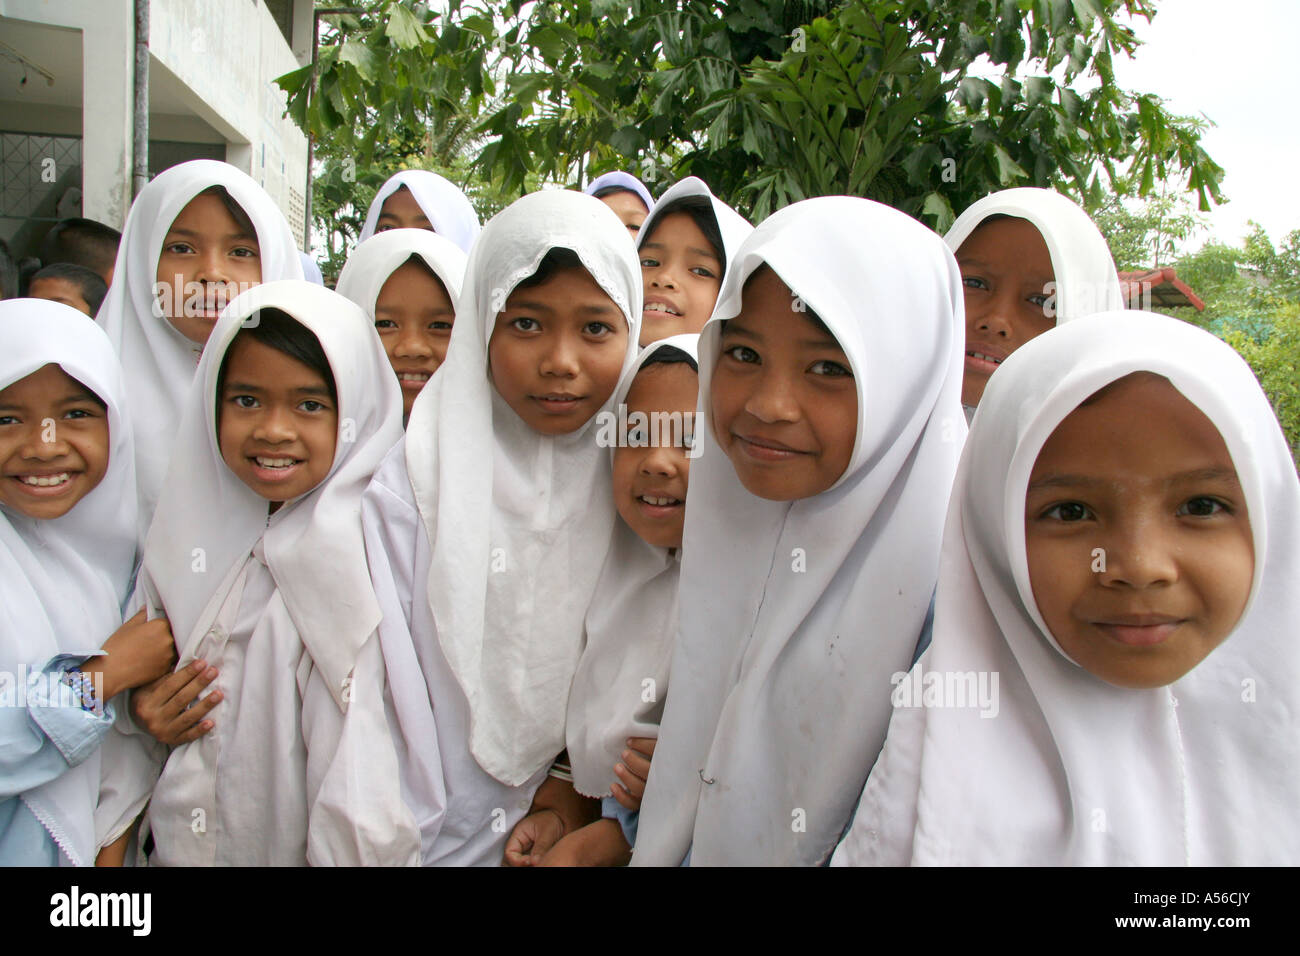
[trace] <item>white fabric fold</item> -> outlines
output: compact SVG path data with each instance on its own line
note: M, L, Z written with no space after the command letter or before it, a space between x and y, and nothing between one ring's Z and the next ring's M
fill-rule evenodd
M497 313L516 284L533 274L546 253L555 248L571 249L624 315L630 331L623 372L634 362L642 307L641 272L630 235L606 204L576 192L555 190L531 194L515 202L486 225L471 254L458 315L444 364L416 399L405 436L407 468L414 496L433 551L426 589L439 644L470 705L470 750L481 767L501 782L517 786L540 770L564 747L564 713L573 673L581 648L582 622L604 559L615 514L604 452L596 443L597 415L575 433L551 437L535 432L496 394L488 375L488 345Z
M742 245L700 341L700 410L708 410L712 370L719 357L720 322L739 314L744 281L764 262L830 327L850 361L858 393L858 431L847 470L827 492L795 502L764 501L745 491L710 428L697 430L702 451L692 466L681 575L679 636L672 662L672 684L641 812L634 864L678 865L690 850L692 864L818 864L830 856L883 741L890 710L888 675L910 664L936 581L944 509L966 428L960 406L964 315L961 280L955 261L939 237L898 211L858 197L822 197L790 205L765 220Z
M125 407L121 370L107 336L81 312L61 304L35 298L0 301L0 390L53 363L90 389L108 406L109 462L102 481L60 518L38 521L7 507L0 508L0 667L22 681L28 669L42 668L55 655L93 656L122 623L122 606L128 595L136 552L136 509L131 429ZM97 847L93 820L99 785L101 758L98 752L54 780L21 795L72 865L92 865Z
M1300 609L1295 570L1300 564L1300 486L1284 436L1248 365L1228 346L1200 328L1134 309L1086 317L1039 336L1014 353L989 382L964 451L947 519L931 646L915 666L929 673L997 673L999 694L996 718L983 718L977 708L897 707L884 751L865 788L852 829L834 857L835 865L1294 865L1300 861L1300 830L1293 811L1300 799L1299 650L1292 634ZM1248 606L1229 637L1189 673L1165 688L1127 689L1106 684L1069 660L1050 636L1033 598L1026 555L1024 510L1029 476L1045 441L1084 398L1137 370L1163 375L1213 422L1227 446L1245 495L1255 546L1255 570Z
M422 229L394 229L379 233L359 244L352 252L339 275L336 291L358 305L373 320L378 297L391 275L414 255L418 255L439 278L450 296L453 310L457 308L468 256L462 249L444 237Z
M183 208L201 192L213 186L221 185L249 216L257 233L263 282L303 278L302 261L287 221L265 190L235 166L212 160L194 160L166 169L143 188L132 204L119 246L113 282L97 317L119 354L136 436L136 465L140 504L141 536L153 514L170 456L184 398L195 375L200 349L163 317L153 296L164 237ZM176 290L176 298L185 301L184 290Z
M376 227L384 202L402 187L406 187L427 217L435 233L444 237L468 254L480 230L478 215L462 190L439 174L424 170L406 170L393 175L380 187L368 210L358 241L362 244L376 234Z
M670 664L677 623L677 593L681 553L647 543L620 518L615 520L610 547L585 623L585 644L572 684L566 718L567 751L576 791L595 798L609 795L615 778L613 770L629 737L657 737L668 685ZM614 409L624 403L639 370L663 347L675 347L697 358L699 335L685 333L654 342L641 351L634 366L623 377L615 391Z
M656 203L646 186L636 177L629 173L622 171L612 171L596 177L583 191L586 195L593 195L603 189L613 187L617 187L633 192L642 200L648 211L653 211Z

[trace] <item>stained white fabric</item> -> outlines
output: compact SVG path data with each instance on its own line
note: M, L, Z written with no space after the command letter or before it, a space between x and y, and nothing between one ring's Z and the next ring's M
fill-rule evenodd
M611 187L617 187L634 192L644 203L648 212L653 210L656 204L650 192L638 178L624 171L613 171L599 176L584 189L585 194L592 195L603 189Z
M964 211L945 235L944 240L955 254L966 239L990 216L1003 215L1027 220L1038 229L1048 248L1055 281L1055 308L1057 325L1100 311L1124 309L1125 305L1115 265L1107 244L1097 227L1082 208L1065 196L1052 190L1034 187L1019 187L993 193L976 202Z
M418 857L418 830L401 797L382 653L376 632L381 612L368 576L360 517L360 496L383 455L401 436L401 394L372 325L359 308L337 294L301 280L262 284L234 299L216 325L188 398L175 455L145 547L142 585L170 621L183 665L202 656L220 670L215 685L229 696L213 714L214 731L174 750L154 792L150 815L161 863L412 864ZM331 471L319 486L267 516L268 503L241 482L222 460L216 438L216 389L221 362L245 320L266 307L285 311L316 335L329 361L338 392L339 436ZM194 809L204 809L204 828L196 832Z
M466 253L445 237L420 229L395 229L379 233L359 244L353 251L340 273L335 290L358 305L373 319L377 300L384 285L394 272L414 255L418 255L441 280L451 299L453 309L457 308L467 260Z
M729 268L743 242L755 228L748 221L728 205L713 195L703 180L692 176L684 179L673 185L662 195L641 226L637 238L638 248L650 236L659 215L675 200L692 196L705 197L710 203L723 240L725 265Z
M629 737L656 737L668 687L670 662L677 625L677 592L682 550L657 547L643 540L620 518L615 521L610 547L585 623L585 643L570 693L566 721L567 751L576 791L595 798L609 795L615 778L613 770ZM615 409L624 404L637 374L655 353L667 345L697 357L698 335L689 334L670 337L647 345L615 391Z
M555 190L532 194L517 201L487 224L470 257L459 315L444 363L414 403L405 442L408 477L433 554L421 599L433 607L437 643L469 704L469 749L481 767L504 784L519 785L547 766L564 745L564 713L574 668L581 650L582 622L605 556L615 515L605 453L595 442L598 415L572 434L548 437L533 431L500 397L488 378L488 343L498 312L517 283L533 273L551 248L571 249L626 318L629 334L622 372L634 362L641 315L641 274L630 235L607 205L576 192ZM416 650L423 654L432 635L415 634Z
M890 710L888 676L911 662L936 581L942 519L966 426L960 408L964 312L961 280L954 258L939 238L909 217L866 199L827 196L796 203L770 216L743 244L700 341L700 409L706 411L722 321L739 314L744 281L765 262L833 332L850 361L858 392L858 431L847 470L830 489L809 499L772 503L746 492L710 428L698 430L703 449L692 465L680 587L680 623L667 705L641 811L635 865L678 865L690 850L692 864L817 864L827 859L845 826L884 737Z
M376 227L384 202L403 186L407 188L427 217L435 233L444 237L468 254L480 230L479 219L469 200L461 189L440 175L427 170L405 170L389 178L380 188L370 206L359 237L361 244L376 234Z
M58 654L92 656L122 623L122 607L130 587L136 551L136 516L131 432L120 369L108 337L83 314L68 306L44 300L14 299L0 303L0 390L53 363L87 387L107 404L110 457L102 481L59 519L37 520L0 506L0 643L0 669L22 680L27 668L37 669ZM54 780L21 795L23 801L46 828L70 864L92 865L96 849L93 816L99 785L100 757L98 752Z
M1208 333L1176 320L1133 310L1087 317L1037 337L1013 354L989 382L964 451L946 526L932 642L917 666L931 673L997 672L1000 692L996 719L982 718L976 708L898 707L883 753L866 786L852 829L834 857L835 864L1051 865L1294 865L1300 861L1300 830L1293 811L1300 797L1300 694L1296 687L1300 653L1293 638L1300 602L1295 583L1300 554L1300 486L1284 437L1249 367L1231 348ZM1030 473L1046 440L1084 398L1136 370L1163 375L1213 422L1224 439L1244 492L1255 545L1255 568L1249 603L1233 633L1192 671L1166 688L1126 689L1110 685L1074 664L1051 637L1033 598L1026 555L1024 506Z
M166 471L186 394L193 380L201 349L162 317L154 292L164 237L185 206L201 192L213 186L222 186L250 217L258 237L262 282L303 278L302 263L286 218L263 188L234 166L214 160L194 160L166 169L143 188L132 204L119 246L113 282L97 316L119 355L136 437L136 468L139 487L141 537L153 514ZM175 295L183 302L186 294L180 289Z

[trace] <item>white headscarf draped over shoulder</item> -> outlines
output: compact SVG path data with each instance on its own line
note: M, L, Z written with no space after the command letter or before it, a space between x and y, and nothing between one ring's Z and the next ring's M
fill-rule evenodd
M385 230L359 244L353 251L340 273L335 290L358 305L373 319L377 301L384 285L395 271L414 255L418 255L438 277L446 288L454 311L458 307L467 259L466 252L446 238L424 229L406 229Z
M248 215L257 233L262 282L303 278L302 262L286 219L265 190L235 166L212 160L194 160L166 169L145 186L133 202L119 246L113 282L97 317L119 354L136 434L136 457L142 525L148 526L166 471L184 399L195 376L199 347L175 328L160 312L154 292L163 242L177 216L201 191L221 185ZM185 302L184 290L175 290L175 299Z
M730 206L713 195L703 180L692 176L684 179L673 185L662 195L641 226L637 238L638 249L649 236L656 221L669 204L678 199L693 196L703 197L709 201L723 241L725 265L729 268L741 244L755 228Z
M526 781L564 748L564 711L581 646L582 623L604 560L615 515L606 452L595 443L599 413L574 434L547 437L534 431L500 398L489 378L488 345L498 313L516 284L533 274L550 249L571 249L626 319L629 336L622 369L624 374L636 357L642 305L641 271L630 234L606 204L571 190L551 190L526 195L490 220L470 255L461 305L444 364L415 400L406 434L407 469L418 508L433 550L427 591L441 649L466 696L471 714L470 749L481 768L511 787Z
M435 233L444 237L468 254L481 229L478 216L469 200L461 189L437 173L424 170L405 170L390 177L379 189L370 206L358 240L363 243L376 234L376 227L384 202L401 188L406 187L428 219Z
M1035 865L1294 865L1300 861L1300 771L1300 648L1294 636L1300 613L1300 482L1279 425L1249 367L1229 346L1191 324L1133 309L1086 317L1039 336L1015 352L990 380L965 447L947 521L931 645L916 666L927 673L999 674L997 717L985 720L978 708L898 707L884 751L865 789L852 829L834 858L837 864ZM1246 610L1228 638L1188 674L1165 688L1129 689L1112 686L1073 663L1059 648L1038 611L1029 578L1025 531L1025 501L1029 477L1043 445L1063 420L1093 393L1133 372L1160 374L1214 423L1226 444L1244 493L1255 545L1254 577Z
M144 582L165 609L184 663L217 613L238 570L263 535L265 558L296 629L342 711L347 709L345 690L359 650L379 623L380 611L370 582L360 520L360 497L382 457L402 435L400 390L372 324L358 306L335 293L301 280L262 284L238 296L226 307L210 338L187 401L172 463L144 551ZM221 365L242 324L260 310L272 308L286 312L316 336L330 364L338 395L338 440L329 475L312 491L283 505L268 521L268 502L245 485L223 462L217 439L217 385ZM202 549L205 572L194 572L196 549Z
M1105 239L1084 210L1068 197L1052 190L1034 187L1019 187L993 193L976 202L962 213L943 238L955 254L970 235L989 217L997 215L1026 219L1038 229L1048 248L1055 281L1055 307L1058 325L1100 311L1124 309L1125 305L1114 262Z
M861 198L823 197L795 203L770 216L744 241L700 341L700 408L707 414L712 371L718 359L721 323L740 314L744 282L764 263L826 323L847 355L857 388L857 432L849 465L829 491L791 503L761 500L744 489L710 427L697 429L702 452L692 466L681 575L679 636L672 664L672 685L641 811L635 864L678 865L690 849L692 864L818 864L830 857L884 738L889 715L889 675L910 665L936 582L943 516L965 429L960 403L964 316L961 278L951 253L935 233L896 210ZM792 307L791 322L804 321Z
M53 363L93 392L107 405L109 457L105 477L64 515L52 520L36 520L0 506L0 669L20 680L58 654L88 656L97 652L122 623L122 606L128 596L136 550L136 508L131 431L125 407L120 367L106 334L82 313L65 305L35 298L0 301L0 390ZM93 815L100 782L98 749L87 761L20 797L51 834L70 864L92 865L96 849Z
M595 179L583 190L586 195L593 195L603 189L610 188L620 188L635 193L645 205L648 213L654 210L656 203L646 186L636 177L629 173L622 171L613 171L600 175Z
M570 694L566 726L567 751L577 792L594 797L609 795L615 777L613 771L628 737L656 737L665 699L677 622L677 594L681 552L651 545L640 537L621 518L615 520L611 545L585 624L585 645ZM625 403L636 376L657 351L672 346L697 359L699 335L683 334L657 341L644 348L615 391L614 409ZM650 699L646 700L646 679L652 681ZM615 449L609 450L612 466Z

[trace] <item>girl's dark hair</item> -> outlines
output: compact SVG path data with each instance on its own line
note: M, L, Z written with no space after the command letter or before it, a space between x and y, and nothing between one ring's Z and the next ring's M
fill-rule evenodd
M633 196L645 207L645 199L636 191L623 186L614 185L610 185L601 188L592 193L593 198L602 199L607 196L621 192L629 194Z
M315 371L323 378L332 400L337 404L337 392L335 380L326 355L317 337L288 313L274 308L266 308L250 315L250 322L236 334L224 357L219 371L217 387L217 403L220 410L229 359L235 342L245 336L276 350Z
M698 374L698 363L689 353L675 346L665 345L655 350L640 367L639 372L657 364L687 364Z
M638 236L638 249L650 240L666 216L676 213L687 213L700 230L709 244L721 265L719 280L725 276L726 264L726 254L720 229L711 203L707 197L699 196L683 196L655 209L649 233Z
M64 370L64 374L70 378L85 390L86 395L91 399L103 410L107 411L107 405L103 398L101 398L97 392L92 389L79 379Z
M516 288L531 288L545 283L558 273L570 269L586 269L576 252L567 248L556 247L549 250L540 262L535 272L530 276L522 280L517 284Z
M201 191L198 195L213 195L219 198L229 213L244 233L255 240L259 238L255 227L248 214L223 186L215 185Z

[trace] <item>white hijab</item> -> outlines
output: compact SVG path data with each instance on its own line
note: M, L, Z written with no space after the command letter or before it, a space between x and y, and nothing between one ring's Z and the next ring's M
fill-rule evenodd
M499 396L488 377L488 345L498 312L517 283L533 274L546 253L555 248L572 249L627 319L629 337L623 372L635 361L642 306L641 271L629 233L606 204L577 192L554 190L525 195L488 223L470 255L462 301L445 362L415 401L406 433L407 466L416 502L433 549L427 592L443 653L466 696L471 716L470 749L482 769L511 787L526 781L564 749L564 711L581 647L582 623L608 547L615 514L605 452L596 445L597 416L573 434L551 437L534 432Z
M154 292L164 238L182 209L203 190L220 184L243 209L255 226L260 252L262 282L303 277L301 260L287 221L269 195L247 175L228 163L197 159L166 169L146 185L134 200L120 241L113 282L97 317L113 344L121 362L136 438L136 462L142 525L147 526L160 493L180 417L180 408L194 378L200 347L185 337L159 311Z
M440 175L426 170L405 170L389 178L379 189L370 206L359 237L359 243L363 243L376 234L376 227L384 202L403 186L407 188L428 219L435 233L444 237L468 254L480 230L479 218L470 202L462 190Z
M66 514L53 520L37 520L0 506L0 669L23 679L27 668L36 669L58 654L88 656L97 652L122 622L122 606L128 595L136 551L136 507L131 432L124 406L121 370L107 336L87 316L65 305L33 298L0 302L0 390L53 362L86 386L107 404L110 450L107 470L102 480ZM68 861L75 865L92 865L96 848L93 817L99 786L99 752L55 779L20 796L50 833Z
M1120 311L1089 317L1036 338L1014 353L991 380L977 413L956 480L945 535L932 643L916 666L930 673L997 672L1000 692L996 719L983 719L977 709L897 708L887 743L864 792L852 830L836 855L836 864L1051 865L1294 865L1300 861L1300 770L1300 650L1293 636L1300 613L1300 483L1280 428L1249 367L1229 346L1192 325L1141 311ZM1232 635L1187 675L1167 687L1145 690L1113 687L1074 664L1050 636L1033 599L1026 556L1024 506L1029 475L1044 443L1066 416L1095 391L1137 370L1165 376L1216 425L1228 448L1244 492L1255 544L1255 567L1249 603Z
M653 207L641 226L637 236L638 249L651 233L654 223L669 204L678 199L693 196L705 197L710 203L723 241L725 265L729 269L742 243L755 228L731 207L713 195L703 180L692 176L679 181L667 190Z
M254 545L262 537L266 560L295 628L343 712L347 710L345 691L358 651L379 623L380 611L368 574L360 518L360 496L382 457L402 435L400 389L370 321L355 304L328 290L300 280L262 284L240 295L227 306L212 333L187 401L172 463L145 546L143 577L151 599L165 608L184 664L202 639ZM337 387L339 432L333 464L327 478L311 492L286 503L268 519L268 502L248 488L224 463L217 443L216 392L220 365L245 320L264 307L283 310L315 334L327 356ZM194 572L200 548L206 571Z
M1125 305L1114 262L1104 237L1083 209L1067 197L1052 190L1034 187L1018 187L990 194L967 208L943 237L954 255L968 237L990 216L1003 215L1027 220L1038 229L1048 249L1055 279L1055 308L1058 325L1096 312L1123 309Z
M414 255L418 255L439 278L447 290L454 311L458 306L467 260L465 252L445 237L420 229L394 229L379 233L359 244L352 252L339 275L336 291L358 305L373 321L377 300L384 285L395 271Z
M621 518L614 522L612 540L585 624L585 644L569 698L566 725L567 749L575 787L580 794L596 797L608 795L615 779L613 771L628 737L656 737L663 710L677 620L677 594L681 552L651 545L640 537ZM675 347L697 358L699 335L684 334L653 342L641 351L633 368L626 373L615 392L614 409L624 403L637 374L661 347ZM609 450L612 466L615 449Z
M611 171L597 177L583 190L585 194L592 195L606 188L619 188L627 190L636 194L646 206L647 212L653 211L656 203L646 186L636 177L629 173L622 171Z
M710 429L697 429L703 451L692 466L680 588L680 629L672 666L673 682L641 812L635 863L677 866L690 849L692 864L821 864L839 839L884 737L889 715L888 675L910 664L935 586L943 515L966 426L960 408L964 317L961 279L953 256L936 235L902 213L862 198L823 197L792 204L767 218L742 245L700 343L700 408L707 413L712 370L718 358L720 321L740 314L743 283L764 262L829 326L850 360L858 394L858 426L852 456L843 476L826 493L793 502L762 501L745 490Z

